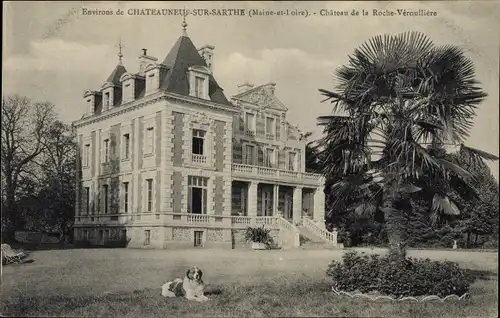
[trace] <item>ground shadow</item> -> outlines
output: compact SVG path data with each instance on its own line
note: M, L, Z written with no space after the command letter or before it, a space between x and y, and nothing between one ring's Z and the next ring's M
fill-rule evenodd
M481 270L465 269L463 270L464 272L466 277L470 283L474 282L477 280L489 280L496 279L498 278L498 274L494 272L486 270Z

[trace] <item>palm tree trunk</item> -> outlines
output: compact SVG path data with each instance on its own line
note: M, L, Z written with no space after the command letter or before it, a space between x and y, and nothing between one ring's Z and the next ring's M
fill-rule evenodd
M389 244L390 252L403 257L406 255L405 243L406 241L406 233L407 225L406 208L411 207L405 198L398 195L394 198L385 204L389 206L391 213L386 214L386 222Z

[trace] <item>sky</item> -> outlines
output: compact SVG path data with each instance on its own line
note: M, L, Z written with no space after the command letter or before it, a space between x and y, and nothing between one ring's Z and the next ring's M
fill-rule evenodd
M437 44L460 45L475 63L477 79L489 96L479 107L474 127L467 142L467 145L499 155L499 29L496 17L500 16L500 1L381 2L214 2L84 2L78 1L26 2L4 2L3 52L4 56L2 78L4 94L20 94L35 100L46 100L55 104L60 119L68 123L80 118L84 112L83 90L100 88L117 63L118 44L120 37L123 43L123 63L129 72L138 71L138 59L142 48L148 48L148 53L162 61L182 32L182 16L147 16L127 15L128 9L154 8L161 9L245 9L245 16L187 16L187 33L197 48L207 43L215 46L214 75L228 98L237 93L237 85L246 82L256 85L276 82L276 95L288 108L288 120L304 131L312 131L315 138L321 136L316 117L331 114L331 105L322 101L318 88L333 90L335 84L334 70L348 61L348 55L371 37L381 34L394 34L407 31L419 31L425 33ZM380 12L400 10L427 10L436 12L438 16L373 16L374 8ZM307 12L309 16L249 16L250 9L298 12ZM126 13L122 16L82 15L83 8L115 11L121 9ZM348 16L320 15L322 9L328 11L348 11ZM498 181L498 162L489 165ZM352 11L366 10L370 15L351 16Z

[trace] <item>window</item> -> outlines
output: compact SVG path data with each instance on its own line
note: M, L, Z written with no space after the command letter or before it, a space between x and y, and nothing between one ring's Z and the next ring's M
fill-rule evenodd
M105 139L104 142L104 156L103 160L105 164L106 163L109 161L109 139Z
M97 211L99 215L101 211L101 198L102 194L99 190L97 196Z
M124 134L123 137L123 141L124 149L123 147L124 154L123 152L124 159L129 159L130 153L130 134Z
M152 154L154 150L154 131L153 127L149 127L146 131L146 134L145 139L146 137L145 144L145 154Z
M274 165L274 149L268 148L267 147L265 154L265 166L268 167L273 167Z
M89 234L88 230L84 229L83 232L83 239L84 239L88 240L89 238Z
M197 76L195 76L195 96L201 98L205 97L204 96L204 83L205 79L201 77Z
M85 146L84 144L83 155L83 165L84 167L88 167L90 162L90 144L86 144Z
M267 117L266 120L266 134L272 136L274 136L275 126L275 122L274 118L270 117Z
M244 164L249 165L254 165L254 161L255 153L254 155L255 147L256 146L250 145L245 145L245 153Z
M291 152L289 153L288 170L295 171L296 169L296 154L295 152Z
M104 203L104 214L107 214L108 212L108 202L109 190L109 186L107 185L103 185L103 189Z
M123 208L124 213L128 213L129 195L129 184L128 182L124 182L123 185L123 191L124 195Z
M130 83L129 83L125 85L125 88L123 94L124 98L124 101L127 101L133 99L133 90L132 92L131 87Z
M87 99L86 104L87 102L87 108L89 112L94 113L94 108L92 106L92 99Z
M204 145L205 131L201 130L195 129L193 130L192 147L192 153L195 154L200 155L204 155Z
M150 240L151 234L150 230L145 230L144 233L144 245L146 246L150 245Z
M245 125L247 133L248 131L253 132L255 131L255 115L251 113L246 113L246 120Z
M85 203L85 210L86 214L90 214L90 189L89 187L85 187L84 189Z
M110 104L110 94L111 93L107 92L105 94L105 104L108 108Z
M207 214L207 178L192 176L188 176L188 213L199 214Z
M148 179L146 180L147 186L147 212L151 212L152 211L153 195L153 179Z
M120 234L120 238L123 240L125 240L127 237L127 230L121 230Z
M155 73L148 75L147 80L147 90L150 91L154 89L155 89Z
M194 247L202 247L203 245L203 231L194 231Z
M272 192L268 190L263 190L262 195L262 211L264 212L264 216L272 216L272 211L273 207L272 202Z

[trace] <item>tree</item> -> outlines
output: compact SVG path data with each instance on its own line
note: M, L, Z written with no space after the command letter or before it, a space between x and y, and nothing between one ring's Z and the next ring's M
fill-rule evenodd
M334 92L320 89L321 93L334 104L334 111L342 111L346 116L331 115L319 118L319 124L324 126L325 135L322 139L324 174L336 180L331 188L332 204L330 211L351 209L359 215L373 215L377 212L384 212L391 246L399 246L411 211L411 195L422 190L417 184L428 177L439 176L442 187L436 186L432 189L432 209L436 215L442 214L455 215L460 212L450 196L449 185L452 181L473 192L474 175L439 152L445 145L456 145L460 148L459 152L468 154L472 162L477 163L483 159L498 160L497 156L463 145L472 125L476 108L486 96L475 79L474 66L460 48L448 45L438 46L423 34L414 31L397 35L376 36L354 51L347 65L340 67L336 72L337 85Z
M308 139L312 134L312 132L309 132L302 134L299 140L307 142L305 148L305 168L307 172L317 173L321 172L321 160L319 156L320 151L316 142L314 141L308 141Z
M15 95L4 97L2 101L1 137L2 181L4 195L2 197L2 233L7 233L11 235L21 220L17 215L16 198L17 192L21 179L29 176L36 177L33 166L34 160L43 152L47 138L49 129L54 120L53 105L47 102L33 103L25 97Z
M474 243L476 244L479 235L489 235L498 233L499 209L499 186L487 165L483 163L477 164L472 164L469 157L462 155L455 158L462 166L474 171L477 177L474 183L479 195L468 200L464 200L459 196L458 203L462 208L462 214L460 218L457 222L457 227L462 233L466 233L466 246L470 246L471 240L471 234L475 235Z
M76 189L75 179L76 175L76 158L77 146L72 127L56 120L49 129L47 138L45 141L45 149L43 153L41 165L44 169L44 174L45 186L40 195L41 201L45 203L41 207L48 219L46 224L54 230L66 233L73 223Z

